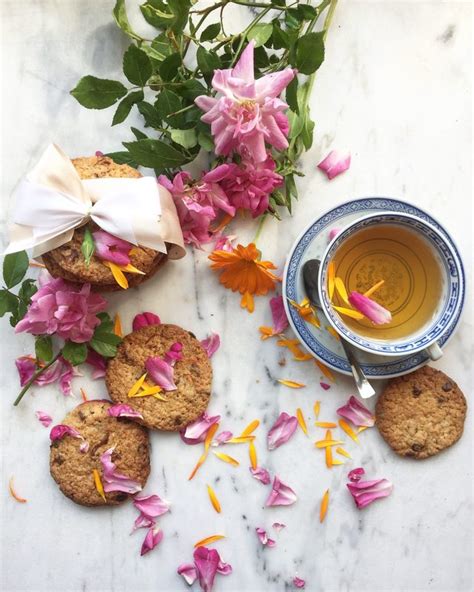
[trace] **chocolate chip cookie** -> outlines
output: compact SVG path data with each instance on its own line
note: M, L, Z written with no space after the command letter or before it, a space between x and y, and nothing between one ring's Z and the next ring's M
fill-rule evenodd
M177 326L162 324L145 327L126 336L118 348L117 356L108 363L106 375L106 386L113 401L128 404L143 416L141 423L150 428L177 432L199 417L206 409L210 399L212 376L212 367L206 352L193 334ZM159 394L165 401L152 396L132 397L128 396L132 388L146 371L145 364L148 358L158 356L162 359L174 343L182 344L182 358L175 362L173 371L176 390L168 391L162 390ZM153 380L148 375L147 382Z
M93 255L88 266L86 264L81 249L86 226L93 232L99 228L92 221L86 225L75 229L72 239L67 243L43 255L43 261L51 275L79 283L90 283L92 287L101 291L112 291L121 289L115 281L111 271L104 261ZM75 158L72 162L82 180L107 177L124 178L138 178L142 175L135 169L125 164L116 164L111 158L103 156ZM167 255L145 247L133 248L130 257L130 261L133 266L145 273L144 275L125 273L130 287L138 285L153 275L167 260Z
M379 398L376 405L376 424L382 437L396 453L402 456L422 459L436 454L455 443L462 436L467 407L466 400L461 390L453 380L441 371L425 366L410 374L391 380Z
M103 467L99 457L109 449L113 449L111 458L118 472L139 483L143 489L150 472L150 451L148 429L128 419L108 416L107 410L113 405L107 400L93 400L81 404L67 414L62 423L77 430L83 439L65 435L62 439L51 442L50 453L50 470L52 476L61 489L62 493L78 504L86 506L116 505L124 501L129 497L127 493L116 491L105 493L105 501L96 487L93 470L97 470L103 484ZM81 451L81 445L86 445L86 451Z

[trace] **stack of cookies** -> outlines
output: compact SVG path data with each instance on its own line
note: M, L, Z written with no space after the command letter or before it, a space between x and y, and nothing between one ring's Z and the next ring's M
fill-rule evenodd
M53 277L59 277L74 283L90 283L95 290L104 291L113 291L121 289L115 280L109 267L99 258L93 255L88 266L81 249L86 228L88 228L93 232L99 228L92 222L75 229L72 239L68 242L44 254L41 258L47 269ZM94 156L72 159L72 162L81 179L110 178L138 178L142 176L137 170L125 164L116 164L111 158L104 156ZM146 247L134 247L130 255L130 261L132 265L144 273L144 275L138 274L125 273L130 287L137 286L147 279L154 275L157 271L167 260L167 255Z

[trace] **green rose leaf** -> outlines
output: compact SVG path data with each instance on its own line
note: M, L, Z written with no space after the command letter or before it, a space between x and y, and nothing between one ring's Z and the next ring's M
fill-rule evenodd
M298 114L299 112L298 98L297 94L298 88L298 79L296 75L286 88L286 101L291 110Z
M74 366L84 363L87 357L87 345L84 343L76 343L67 341L63 347L61 352L64 359L68 361Z
M95 244L93 236L89 228L87 226L84 233L84 236L81 247L81 251L84 257L87 268L90 264L90 261L95 251Z
M200 39L201 42L210 41L214 41L217 36L220 32L221 28L220 23L214 23L209 25L205 28L201 34Z
M221 63L218 55L214 52L206 50L204 47L200 46L197 51L197 62L200 69L203 74L209 74L213 73L215 69L219 69L221 67Z
M247 34L247 40L255 40L255 47L257 48L265 44L269 40L272 35L273 29L273 25L270 23L257 23L251 28Z
M175 93L167 89L165 89L159 94L155 104L156 109L167 122L172 126L179 128L185 123L185 119L183 114L171 115L181 110L183 106L181 98Z
M33 279L25 279L22 283L18 293L18 297L26 304L24 305L29 305L31 301L32 296L36 293L38 289L36 285L36 281Z
M273 47L276 49L289 48L290 44L290 36L286 31L281 28L279 21L276 18L273 22L273 26L272 37Z
M146 139L148 136L140 130L134 127L131 127L130 129L135 136L137 140L144 139Z
M210 132L200 131L198 133L198 137L197 137L199 145L205 150L209 152L213 151L214 149L214 143L211 135Z
M109 153L105 154L110 158L117 164L127 164L134 168L138 168L138 164L132 157L128 151L118 151L116 152Z
M25 315L27 311L27 306L25 302L21 300L17 300L15 307L10 318L10 322L11 326L15 327L18 323Z
M117 24L122 31L128 35L128 36L137 40L141 39L132 29L130 24L128 18L126 11L125 0L117 0L117 1L113 10L113 15Z
M189 79L176 89L176 92L188 100L193 101L199 96L208 94L207 88L200 82L194 79Z
M126 77L131 83L141 87L144 87L151 76L153 71L150 59L146 53L133 44L131 44L124 54L123 59L123 70Z
M175 33L181 33L187 22L190 5L189 0L168 0L166 3L161 0L149 0L140 6L141 11L146 21L157 29L170 29Z
M142 90L138 90L127 95L119 104L113 118L112 122L112 126L116 125L123 122L128 116L130 112L133 105L143 100L144 95Z
M143 117L145 121L145 127L159 128L161 125L161 118L157 110L154 106L149 103L143 101L137 104L138 109L140 113Z
M70 94L83 106L90 109L103 109L111 106L127 94L127 89L123 84L117 81L97 78L89 75L82 78Z
M14 294L4 289L0 290L0 317L3 317L7 312L14 313L17 308L17 299Z
M182 146L187 149L196 146L197 142L197 137L196 133L194 129L184 129L186 130L179 129L171 130L171 137L172 141Z
M36 337L35 344L35 354L37 359L42 361L47 362L51 361L53 357L53 353L52 338L49 336L40 336Z
M19 284L24 277L28 269L29 263L29 259L26 251L20 251L20 252L9 254L5 256L3 264L3 277L7 288L11 288Z
M152 48L158 60L162 61L169 55L173 52L173 49L166 34L162 33L156 37L152 42L150 47Z
M96 327L94 334L89 344L89 346L102 356L110 358L115 356L117 351L117 347L121 340L113 331L113 321L107 313L100 313L97 315L101 322L100 325Z
M167 168L175 168L185 164L188 160L185 155L168 144L160 140L150 139L145 139L136 141L123 143L130 153L133 159L140 165L162 171Z
M294 65L300 73L308 75L312 74L320 67L324 60L325 53L324 48L324 32L322 31L317 33L313 32L304 35L297 40L296 47Z
M159 70L161 78L165 81L169 81L173 80L176 76L178 72L178 68L182 65L182 59L180 53L173 53L164 59L160 66Z

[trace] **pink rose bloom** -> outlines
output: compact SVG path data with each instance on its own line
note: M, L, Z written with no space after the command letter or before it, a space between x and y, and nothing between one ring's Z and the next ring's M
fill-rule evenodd
M277 188L282 185L283 179L279 174L275 172L275 163L269 155L266 160L255 164L248 160L243 160L240 165L234 164L229 164L229 170L225 178L221 181L220 185L228 197L231 204L237 209L241 209L250 210L254 218L265 212L268 207L270 194Z
M217 98L202 95L195 99L195 103L205 112L202 121L211 125L211 131L215 141L215 151L217 155L228 155L235 151L251 158L256 162L264 162L267 158L265 142L279 150L285 150L288 146L287 136L289 129L288 120L284 112L289 106L278 97L295 76L296 71L290 68L255 79L254 72L254 41L252 40L247 46L234 68L215 71L212 81L212 86L218 93Z
M102 230L97 231L92 233L95 245L95 255L101 259L120 265L127 266L130 262L129 252L132 248L131 244L124 240L114 236Z
M203 244L211 241L212 235L209 230L210 223L222 212L234 216L235 212L235 207L231 205L227 196L218 184L227 173L229 165L223 164L203 175L200 180L194 181L186 171L176 174L172 182L162 175L158 178L159 183L171 192L177 211L185 242L189 244L193 244L198 248Z
M74 286L60 278L54 279L48 274L40 278L39 282L40 288L33 296L25 316L15 327L15 333L26 332L36 335L50 335L55 334L64 339L79 343L87 342L91 339L95 328L100 322L96 315L100 312L105 310L107 303L100 295L91 292L90 284L84 284L80 287Z

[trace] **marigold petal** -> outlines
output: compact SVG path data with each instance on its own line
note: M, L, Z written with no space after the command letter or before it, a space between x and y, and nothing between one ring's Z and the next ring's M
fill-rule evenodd
M297 389L302 388L306 386L305 384L290 380L282 379L278 379L279 383L290 388Z
M341 314L348 316L354 319L359 320L364 318L363 314L353 309L351 309L334 305L333 306L334 309Z
M17 494L14 488L14 480L13 476L12 476L9 481L9 491L10 495L18 502L21 503L27 503L27 499L23 498Z
M217 513L221 513L221 505L213 489L210 485L207 485L207 489L210 500L213 507Z
M340 337L336 330L331 326L327 325L329 326L326 326L326 330L335 338L338 340L340 340Z
M88 401L89 399L85 390L81 387L80 390L81 396L84 402Z
M325 449L325 456L326 466L329 468L331 468L333 464L332 451L331 447L329 446L328 445Z
M207 453L206 452L202 454L198 460L198 461L188 478L189 481L192 480L199 469L205 461L207 457Z
M337 453L345 457L350 459L352 458L350 454L344 449L341 447L339 446L335 449Z
M316 427L327 428L336 428L337 426L337 424L332 422L316 422L315 425Z
M146 275L145 272L142 271L130 264L128 264L124 266L120 266L120 269L125 272L135 274Z
M255 440L255 436L239 436L230 439L225 443L228 444L233 444L248 443Z
M324 376L330 380L330 381L335 382L335 377L331 370L324 364L318 360L314 360L316 365L320 370Z
M330 262L328 265L327 271L328 293L329 298L332 302L333 295L334 293L335 281L334 283L335 275L335 266L334 262Z
M213 451L213 454L222 461L232 465L233 466L239 466L239 461L232 457L226 454L219 452Z
M345 444L344 443L343 441L324 439L326 440L320 440L316 442L315 443L316 448L326 448L334 446L341 444Z
M101 478L98 470L97 469L93 469L93 476L95 487L97 491L103 500L103 501L107 501L106 500L105 494Z
M339 419L338 423L341 428L348 435L357 443L359 443L359 439L354 431L347 422L343 419Z
M207 432L204 442L204 448L206 453L208 452L212 442L212 440L219 427L219 422L212 424L208 431Z
M321 523L323 522L326 516L328 508L329 502L329 489L327 489L323 496L320 507L320 514L319 518Z
M257 419L255 419L247 425L245 429L242 431L241 436L242 437L248 436L254 432L258 427L260 425L260 421Z
M153 395L162 392L162 388L158 385L154 385L146 388L139 392L133 395L133 397L141 397Z
M256 470L258 465L257 458L257 454L255 446L253 441L249 443L249 456L251 464L252 469Z
M143 384L146 378L147 374L148 373L144 373L134 384L129 391L127 396L129 397L133 397L139 391Z
M297 408L296 411L296 416L299 424L303 432L308 436L308 431L306 422L302 411L301 408Z
M119 314L116 314L114 320L114 334L118 336L119 337L123 337L123 333L121 321Z
M336 277L335 276L334 281L335 288L342 300L349 306L350 306L349 300L348 298L348 294L342 279L340 277Z
M224 538L226 537L223 535L215 534L217 535L212 535L200 540L194 544L194 548L200 547L202 546L206 546Z
M119 266L107 260L104 264L109 267L116 282L121 288L126 289L129 287L128 280Z
M368 290L363 294L365 297L369 297L385 283L385 280L382 279L375 284Z
M318 400L319 401L315 401L313 408L314 414L315 414L315 418L318 419L320 411L320 401Z

